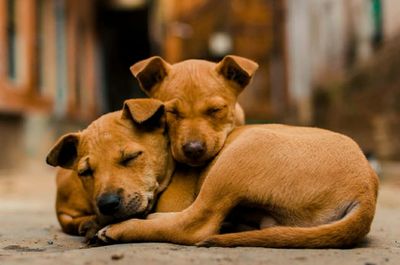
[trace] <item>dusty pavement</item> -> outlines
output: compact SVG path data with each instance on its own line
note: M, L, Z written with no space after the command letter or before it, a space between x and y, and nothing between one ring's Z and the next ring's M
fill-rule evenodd
M20 172L0 171L0 265L19 264L86 264L193 264L311 264L335 265L340 264L374 265L385 264L400 265L400 166L390 164L386 167L390 172L382 182L377 213L371 232L366 241L359 247L352 249L303 250L250 248L234 248L230 249L218 248L204 248L188 247L170 244L147 243L143 244L123 244L92 248L88 248L81 242L81 238L68 236L60 231L54 212L54 201L55 195L54 170L35 164Z

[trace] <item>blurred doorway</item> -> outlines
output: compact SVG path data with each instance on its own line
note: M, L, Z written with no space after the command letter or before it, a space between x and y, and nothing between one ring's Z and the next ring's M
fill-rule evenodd
M100 73L103 73L100 79L101 85L104 91L105 111L112 111L120 109L124 100L130 98L143 97L145 96L139 88L138 84L129 71L129 67L136 62L151 56L151 50L149 36L149 25L148 21L150 6L149 1L131 1L132 3L137 2L139 3L126 6L118 3L124 1L103 1L97 3L96 12L96 23L100 49L101 66Z

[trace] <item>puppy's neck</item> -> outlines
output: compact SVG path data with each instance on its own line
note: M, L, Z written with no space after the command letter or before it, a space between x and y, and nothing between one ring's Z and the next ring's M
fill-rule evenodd
M175 171L176 165L175 161L172 157L172 155L169 155L169 158L167 163L167 167L165 171L165 175L162 181L160 182L156 192L156 195L158 195L165 190L171 181L173 175Z

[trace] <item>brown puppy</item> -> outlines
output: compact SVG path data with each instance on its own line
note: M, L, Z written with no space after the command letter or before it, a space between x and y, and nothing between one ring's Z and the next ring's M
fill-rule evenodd
M245 58L229 55L217 64L202 60L189 60L171 65L159 57L152 57L134 64L130 69L133 74L138 80L142 88L149 96L166 102L167 120L173 157L179 162L173 178L168 188L161 196L156 207L156 212L163 212L180 211L186 208L193 202L198 191L198 177L201 169L190 167L204 165L208 161L216 156L222 147L227 136L235 126L244 124L244 115L243 111L237 102L237 97L250 82L258 67L257 63Z
M278 125L240 126L228 136L226 144L202 176L204 180L199 194L193 204L182 212L158 214L156 218L149 220L132 219L103 228L98 234L99 238L106 242L158 241L201 246L246 246L312 248L341 247L350 246L356 243L368 233L374 216L378 185L378 179L357 144L346 136L325 130L313 128ZM255 207L264 213L268 220L259 219L260 226L259 230L227 234L219 234L220 225L232 209L239 205Z
M237 102L237 97L249 83L258 67L257 63L245 58L229 55L217 64L202 60L188 60L171 65L159 57L152 57L134 64L130 69L133 74L138 80L143 90L151 97L158 99L166 103L167 117L173 157L179 162L192 166L203 165L217 154L224 144L226 137L232 130L236 124L244 125L244 114Z
M151 99L126 100L122 111L106 114L95 121L86 129L81 132L68 134L62 137L51 150L47 157L47 164L62 167L57 174L57 193L56 208L58 220L64 232L76 235L85 235L89 238L93 236L99 228L107 224L132 217L146 215L152 208L158 194L165 189L169 182L174 168L168 139L165 129L164 107L160 101Z

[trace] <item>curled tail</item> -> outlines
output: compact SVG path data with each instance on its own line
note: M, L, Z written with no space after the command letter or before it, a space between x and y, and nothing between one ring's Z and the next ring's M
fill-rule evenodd
M216 235L209 238L197 244L199 246L203 246L207 247L211 246L232 247L240 246L257 247L284 248L339 248L352 246L365 236L369 231L375 211L375 203L371 199L370 203L363 204L359 203L355 204L347 213L343 218L337 221L330 223L313 227L291 227L279 226L257 230L244 232Z

